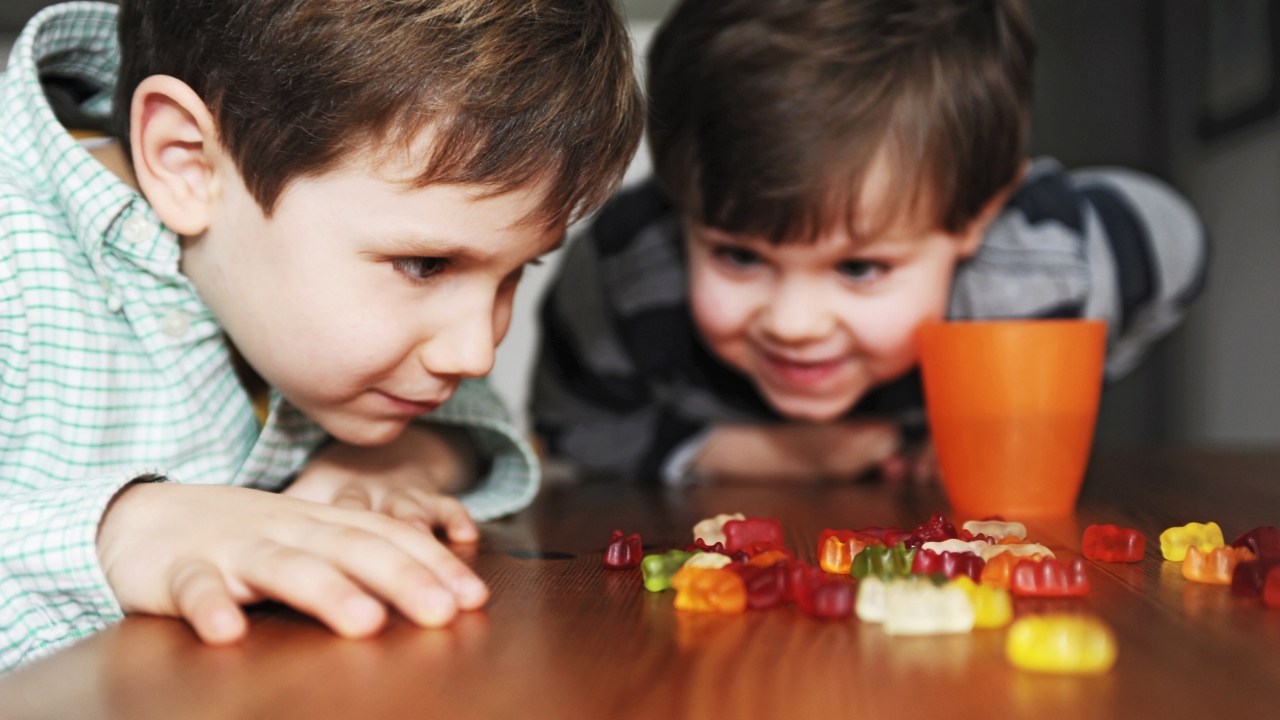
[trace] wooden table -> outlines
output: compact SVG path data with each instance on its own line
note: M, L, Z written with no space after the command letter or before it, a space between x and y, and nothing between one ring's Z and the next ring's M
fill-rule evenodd
M277 609L257 612L249 639L235 648L204 648L180 621L136 617L0 680L0 718L100 718L659 718L1014 717L1069 718L1280 717L1280 613L1231 596L1228 588L1185 582L1178 564L1161 562L1155 538L1167 526L1216 519L1230 538L1260 524L1280 524L1280 454L1217 454L1183 451L1105 456L1094 462L1077 517L1028 525L1032 536L1057 549L1078 550L1082 529L1092 522L1112 522L1137 527L1148 536L1148 559L1135 566L1092 564L1092 592L1082 605L1113 626L1121 647L1117 667L1102 677L1059 677L1018 671L1003 659L1004 630L925 638L895 638L855 620L828 623L812 620L791 607L728 617L675 613L671 593L651 594L642 590L639 571L602 571L600 550L613 528L637 531L656 548L685 544L695 520L721 511L780 517L790 546L813 562L817 534L823 527L912 526L943 505L940 495L872 486L776 487L728 484L671 491L592 483L546 489L533 508L512 519L488 525L471 562L494 589L487 611L464 615L448 630L420 630L397 621L377 640L343 641L302 617Z

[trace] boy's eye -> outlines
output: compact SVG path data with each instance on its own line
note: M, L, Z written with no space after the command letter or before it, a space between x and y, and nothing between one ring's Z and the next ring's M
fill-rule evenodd
M878 278L888 269L884 263L862 260L846 260L838 264L837 268L838 272L847 278L859 282L864 282Z
M426 280L442 271L447 265L447 260L443 258L431 257L410 257L406 258L397 258L392 261L392 265L400 273L415 281Z
M736 268L749 268L758 265L761 261L760 255L750 250L744 248L733 246L719 246L713 251L715 256L721 260Z

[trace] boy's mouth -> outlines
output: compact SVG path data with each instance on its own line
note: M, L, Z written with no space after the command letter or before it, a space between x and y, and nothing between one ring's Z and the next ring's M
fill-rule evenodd
M382 391L374 390L376 394L380 396L399 414L412 415L421 415L430 413L441 405L443 401L433 400L417 400L405 398Z
M844 357L838 357L833 359L809 360L802 361L781 357L772 353L761 351L760 356L766 373L774 383L800 390L813 390L837 374L847 361Z

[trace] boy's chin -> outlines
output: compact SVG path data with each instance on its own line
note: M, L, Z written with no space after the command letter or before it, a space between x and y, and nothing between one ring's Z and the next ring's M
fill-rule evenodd
M385 419L373 420L343 416L328 418L313 418L328 433L340 442L356 446L370 447L388 444L400 436L410 421Z
M833 400L829 398L809 398L789 396L766 395L768 402L777 412L792 421L812 423L829 423L839 420L856 404L856 397L851 400Z

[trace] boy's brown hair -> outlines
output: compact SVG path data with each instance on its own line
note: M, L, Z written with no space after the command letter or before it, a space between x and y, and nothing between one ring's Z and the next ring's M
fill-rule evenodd
M637 144L642 124L641 101L633 74L629 38L612 0L123 0L120 18L121 72L116 90L114 123L119 137L127 143L131 95L145 77L170 74L192 87L210 107L223 143L253 195L268 216L291 179L324 173L363 148L384 154L408 149L424 130L431 131L431 151L413 185L468 184L490 186L495 194L540 182L548 189L537 219L549 223L575 219L599 205L613 190Z
M1018 176L1028 144L1034 41L1027 12L1021 0L684 0L659 30L650 53L648 129L656 176L679 207L696 221L733 233L766 237L775 242L812 238L842 222L856 238L867 223L853 221L864 179L877 154L884 151L893 179L887 221L903 210L920 212L937 227L953 233L963 230L997 194Z

